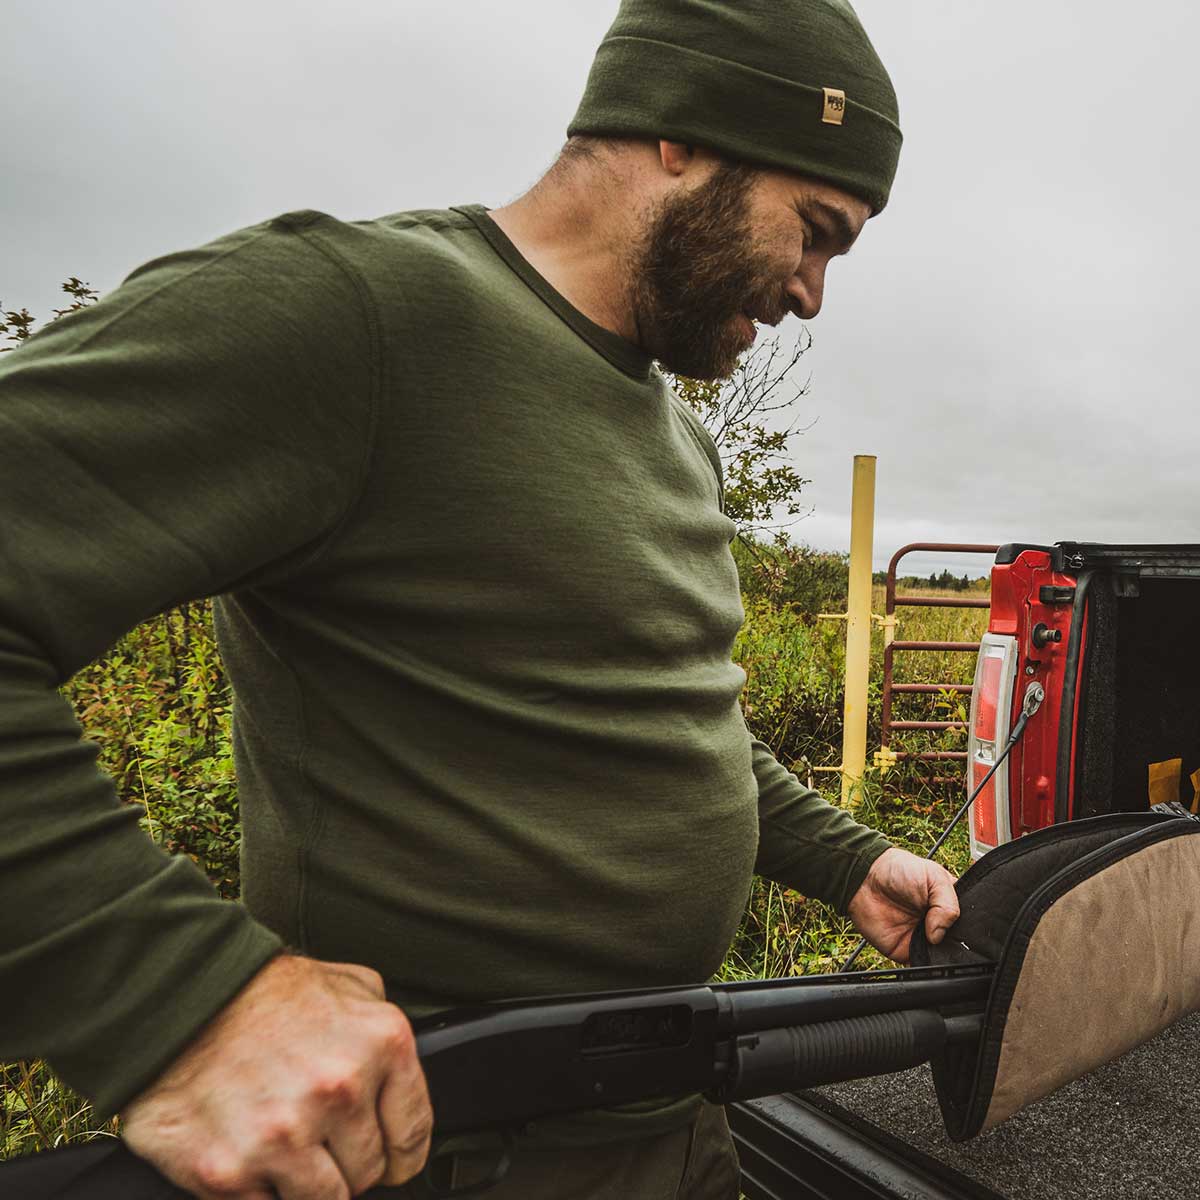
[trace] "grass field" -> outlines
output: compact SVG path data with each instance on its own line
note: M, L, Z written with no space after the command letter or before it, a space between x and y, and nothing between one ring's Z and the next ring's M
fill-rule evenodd
M147 833L171 851L190 854L227 898L238 894L236 791L229 738L230 695L213 640L208 604L199 601L155 619L130 633L103 659L82 671L65 687L87 735L100 745L100 764L114 776L122 800L145 805ZM817 620L799 604L751 590L747 597L747 620L733 654L748 674L743 703L748 725L785 764L833 798L839 793L838 776L817 769L836 765L840 758L844 624ZM719 975L724 979L793 975L834 970L858 940L847 923L822 905L764 880L755 881L739 932ZM0 1065L0 1159L116 1131L114 1122L98 1123L87 1104L61 1085L42 1062ZM963 797L961 784L929 782L930 765L902 765L883 777L871 769L850 803L855 816L912 850L924 853ZM977 640L986 626L985 610L904 609L898 636L907 639ZM969 681L974 658L960 654L903 655L896 679L911 682ZM949 693L930 697L904 697L896 717L950 720L965 716L966 698ZM878 748L882 638L876 633L872 659L868 750ZM964 748L963 734L911 735L902 748ZM966 838L961 834L949 842L941 859L957 872L966 866ZM885 965L872 950L858 966ZM882 589L877 589L875 612L883 612Z

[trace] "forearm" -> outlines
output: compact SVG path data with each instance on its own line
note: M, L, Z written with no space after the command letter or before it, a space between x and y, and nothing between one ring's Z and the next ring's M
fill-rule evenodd
M755 872L812 897L825 901L843 915L876 859L892 844L878 832L855 821L847 811L833 805L779 764L766 746L756 740L752 744L752 763L759 790L759 819L760 839Z

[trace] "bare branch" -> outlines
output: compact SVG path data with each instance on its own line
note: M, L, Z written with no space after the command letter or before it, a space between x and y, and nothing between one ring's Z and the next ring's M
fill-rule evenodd
M797 496L808 482L789 464L789 441L812 427L815 417L803 423L799 414L781 428L773 418L793 407L810 389L811 375L798 387L791 375L811 345L811 336L805 328L798 341L785 351L778 338L760 344L741 359L731 376L721 383L676 377L671 381L677 393L690 405L711 435L721 460L725 477L726 512L746 534L780 527L773 519L780 508L792 517L801 511Z

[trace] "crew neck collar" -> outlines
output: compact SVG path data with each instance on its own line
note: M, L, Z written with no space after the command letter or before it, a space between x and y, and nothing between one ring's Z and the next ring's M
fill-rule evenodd
M650 378L653 359L634 344L591 320L567 300L530 264L491 216L484 205L455 206L452 210L468 218L505 262L550 308L599 353L625 374L639 380Z

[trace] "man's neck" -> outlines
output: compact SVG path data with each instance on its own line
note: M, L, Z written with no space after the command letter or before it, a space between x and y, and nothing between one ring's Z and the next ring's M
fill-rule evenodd
M595 323L637 345L638 339L630 294L631 255L636 245L636 216L631 196L618 198L619 182L608 178L591 190L581 170L556 178L554 172L513 202L488 214L533 267L571 304Z

